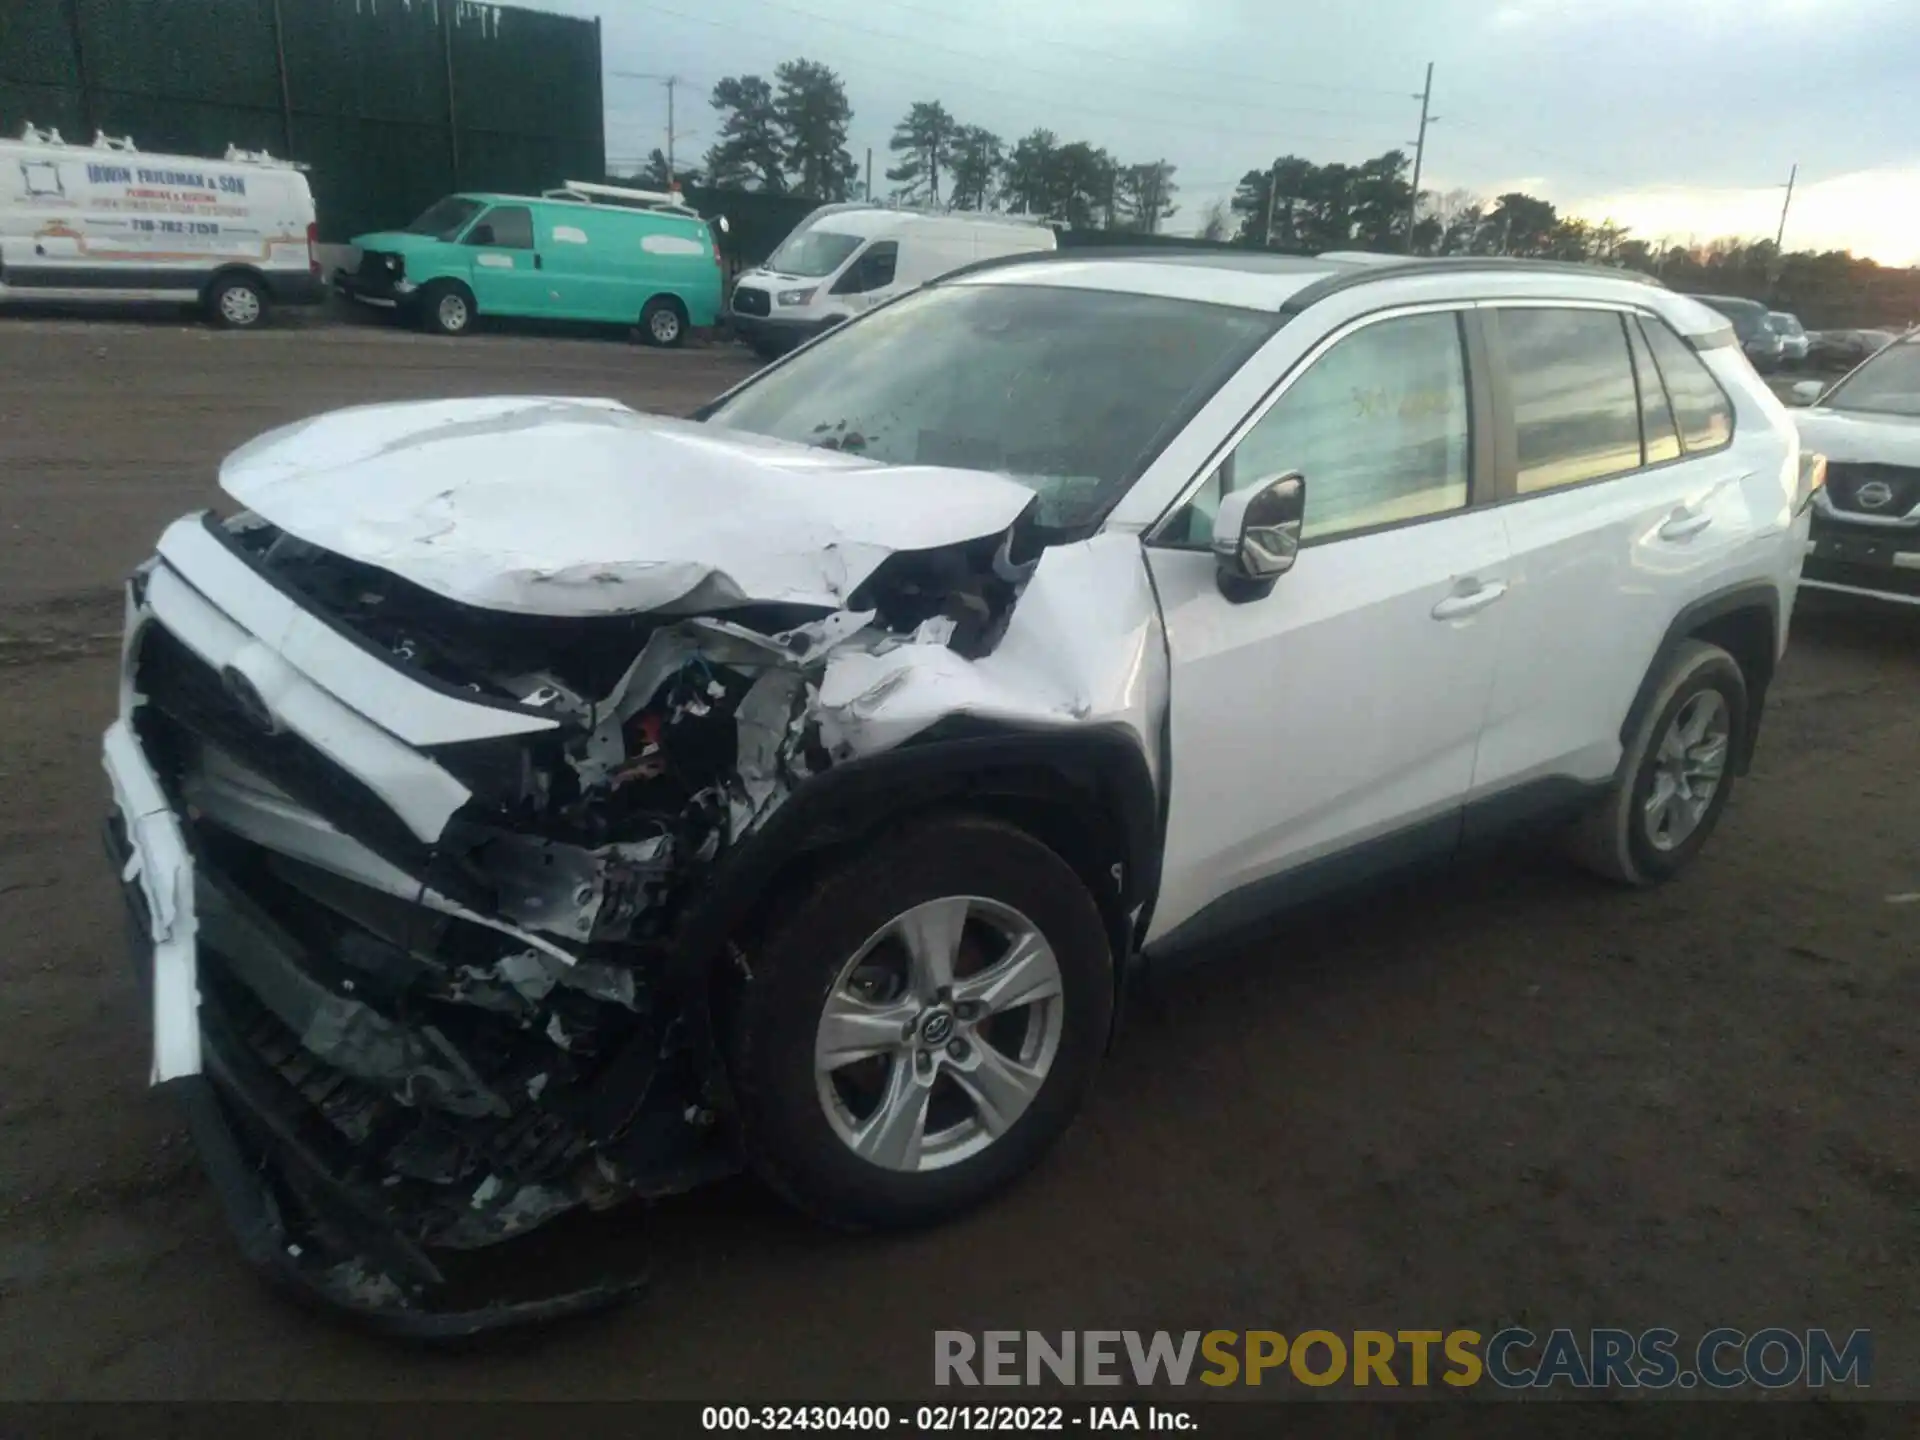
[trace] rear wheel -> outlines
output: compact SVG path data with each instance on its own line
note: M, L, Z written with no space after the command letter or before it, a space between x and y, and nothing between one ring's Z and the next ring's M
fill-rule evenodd
M471 327L477 311L471 293L459 282L439 281L429 285L421 292L420 311L422 323L429 331L445 335L465 334Z
M647 302L640 317L640 332L649 344L665 348L676 348L684 342L687 328L687 320L684 310L676 299L666 296L657 296Z
M1569 836L1569 850L1578 861L1606 878L1639 887L1659 883L1678 873L1700 850L1717 824L1733 785L1733 751L1746 723L1748 696L1743 671L1727 651L1703 641L1688 640L1677 649L1627 749L1627 754L1611 793Z
M245 329L258 328L265 321L268 311L268 299L262 284L251 276L237 274L220 277L207 292L206 304L209 317L220 328Z
M908 1226L937 1220L977 1203L1028 1170L1071 1122L1104 1044L1112 1005L1112 967L1102 916L1075 872L1050 849L1018 829L982 818L954 816L898 831L814 885L757 948L733 1021L733 1069L748 1152L757 1171L790 1200L826 1222L851 1228Z

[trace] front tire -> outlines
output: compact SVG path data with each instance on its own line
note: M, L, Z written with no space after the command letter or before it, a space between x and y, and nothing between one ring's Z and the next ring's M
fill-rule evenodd
M1743 673L1734 658L1719 646L1692 639L1679 645L1629 746L1609 796L1569 833L1569 851L1578 862L1606 879L1643 888L1672 878L1696 856L1717 824L1733 786L1733 755L1746 726L1749 697Z
M432 333L451 336L470 332L477 312L471 292L457 282L441 281L430 284L422 291L420 299L420 316L423 327Z
M748 1157L762 1178L801 1209L843 1229L894 1228L930 1223L971 1207L1030 1169L1072 1121L1105 1043L1112 1009L1113 966L1101 913L1076 873L1054 851L1019 829L981 817L958 816L920 822L893 833L819 880L776 922L750 957L751 973L732 1016L732 1070Z

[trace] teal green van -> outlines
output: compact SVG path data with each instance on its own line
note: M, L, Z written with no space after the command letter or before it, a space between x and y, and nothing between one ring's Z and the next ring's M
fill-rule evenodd
M721 310L723 268L714 234L707 221L668 194L570 182L567 188L538 197L462 193L444 197L404 229L354 237L360 256L357 269L335 271L334 289L351 300L401 311L443 335L464 333L478 316L511 316L637 326L642 336L658 346L678 346L691 328L712 327Z

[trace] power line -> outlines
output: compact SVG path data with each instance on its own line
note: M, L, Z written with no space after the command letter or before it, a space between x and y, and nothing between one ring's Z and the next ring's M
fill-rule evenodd
M1218 135L1224 122L1181 121L1097 108L1049 97L1043 102L1052 109L1070 111L1130 122L1199 130ZM950 75L939 75L889 62L885 62L890 73L927 80L944 88L964 88L1032 104L1037 97ZM652 13L719 29L748 34L786 44L806 43L727 21L687 13L659 5L651 5ZM858 32L865 37L919 43L919 37L912 37L781 5L798 15ZM1162 95L1184 105L1227 105L1244 113L1250 107L1238 102L1169 91L1141 90L1130 86L1130 93ZM1054 80L1065 78L1058 71L1049 71L972 52L942 50L947 54L1005 68L1025 69ZM1259 107L1267 110L1288 109L1292 112L1359 120L1372 120L1356 112L1327 110L1310 107ZM1301 136L1296 138L1323 143L1346 143L1358 137Z
M1257 76L1242 72L1222 71L1210 66L1186 65L1155 58L1132 56L1101 48L1045 37L1022 34L1019 38L1022 43L1049 46L1158 70L1180 70L1203 76L1211 81L1232 80L1290 90L1311 90L1332 93L1362 94L1380 97L1397 97L1401 92L1385 87L1342 85L1303 81L1270 75ZM898 0L889 0L888 8L926 16L957 24L970 23L961 17ZM778 8L795 9L781 4ZM762 4L776 0L761 0Z

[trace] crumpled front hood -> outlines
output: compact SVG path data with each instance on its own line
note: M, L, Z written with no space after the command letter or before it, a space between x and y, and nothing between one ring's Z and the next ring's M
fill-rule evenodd
M1033 500L1032 492L1009 479L970 470L882 465L836 452L635 412L612 400L548 397L496 397L367 406L333 412L265 434L232 453L221 468L221 485L237 502L297 538L399 576L452 600L484 608L551 616L700 611L753 601L838 608L889 554L944 546L1004 532Z
M1870 463L1920 467L1920 417L1869 414L1862 412L1817 408L1792 411L1804 447L1825 455L1829 461L1839 463Z

